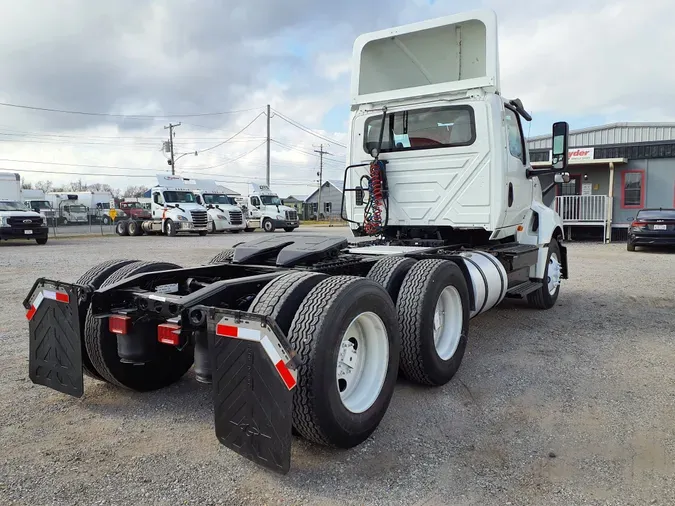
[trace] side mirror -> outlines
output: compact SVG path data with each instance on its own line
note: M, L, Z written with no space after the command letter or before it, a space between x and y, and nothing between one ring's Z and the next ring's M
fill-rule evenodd
M568 146L569 126L567 122L557 122L553 124L552 133L552 168L557 171L563 171L567 168L568 162Z
M570 179L570 174L566 172L561 173L555 174L554 179L555 183L569 183Z

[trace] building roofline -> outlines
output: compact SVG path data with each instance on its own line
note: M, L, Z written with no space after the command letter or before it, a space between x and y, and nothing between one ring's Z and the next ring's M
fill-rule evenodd
M618 122L599 126L587 127L582 129L570 130L569 135L606 130L614 128L637 127L652 127L656 128L663 127L670 127L675 128L675 122ZM530 137L526 139L527 142L539 140L543 140L552 138L550 134L537 135L539 136Z
M322 184L321 188L322 187L327 183L329 184L335 188L341 193L343 193L343 188L340 188L335 185L332 181L328 180L327 180ZM319 189L315 190L315 191L305 198L304 203L305 203L319 191Z

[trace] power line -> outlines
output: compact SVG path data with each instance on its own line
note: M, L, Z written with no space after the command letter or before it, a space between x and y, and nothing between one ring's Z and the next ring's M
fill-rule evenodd
M298 122L287 117L275 109L274 111L277 116L286 122L305 132L328 142L344 148L346 149L348 147L345 145L340 143L335 140L322 135L299 123Z
M266 140L261 143L251 150L241 155L234 158L212 166L208 167L195 167L195 169L203 170L207 170L215 168L221 167L228 164L238 160L252 153L267 143ZM185 168L183 170L187 170L190 168Z
M311 152L300 149L300 148L283 143L274 139L271 140L276 144L291 150L299 152L314 157L319 158L319 156ZM324 155L324 161L334 162L340 165L340 166L344 165L344 162L337 159L326 157Z
M133 119L167 119L171 118L216 116L234 114L261 109L260 107L245 109L226 111L207 113L179 114L155 115L133 115L91 112L67 110L41 107L24 105L7 103L0 102L0 106L12 108L66 114L91 116L110 117Z
M250 122L246 126L236 133L227 139L215 145L205 149L199 150L200 153L206 152L216 148L223 145L242 133L256 121L260 116L265 113L261 112Z

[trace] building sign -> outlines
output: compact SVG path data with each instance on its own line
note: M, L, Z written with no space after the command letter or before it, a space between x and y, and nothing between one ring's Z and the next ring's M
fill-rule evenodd
M592 195L592 183L584 183L582 184L581 195L583 196Z
M594 148L572 148L568 149L568 157L569 163L580 163L593 160L594 158ZM552 158L552 154L549 150L549 162Z

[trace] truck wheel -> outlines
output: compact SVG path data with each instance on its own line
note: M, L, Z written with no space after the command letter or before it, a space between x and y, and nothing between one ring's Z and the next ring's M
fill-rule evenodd
M333 276L322 281L311 290L300 306L294 317L288 333L289 340L299 359L297 390L293 399L293 424L297 432L310 441L342 448L351 448L365 441L377 428L389 405L396 383L400 346L400 337L394 304L382 286L371 280L349 276Z
M48 240L48 237L43 237L45 238L40 238L36 239L36 243L39 245L43 245L47 244Z
M297 310L310 291L320 282L329 276L325 274L312 272L292 272L280 276L269 283L259 292L249 307L248 312L257 313L272 317L283 332L287 334Z
M129 236L138 236L142 235L142 229L139 222L134 221L132 220L128 222L127 230L128 229Z
M129 235L128 224L126 221L120 221L116 224L115 229L117 235L122 236L127 236Z
M204 230L206 231L199 231L198 234L200 236L206 236L208 232L208 231Z
M262 225L265 232L274 232L276 228L272 220L268 218L264 220Z
M245 228L244 231L247 232L252 232L256 229L252 228Z
M403 257L392 257L388 258L384 258L376 262L370 270L366 277L382 285L387 291L395 304L397 300L400 288L407 273L416 262L414 259Z
M115 335L109 332L106 318L96 319L89 310L86 317L85 336L85 346L90 359L97 372L107 381L118 386L139 392L157 390L168 386L179 380L192 366L194 357L194 345L188 345L179 351L175 346L157 345L153 360L142 365L136 365L121 362L117 352L117 340ZM136 262L119 269L104 281L101 287L108 286L128 277L142 273L177 268L176 264L156 262ZM145 287L145 289L153 289L150 285Z
M165 231L166 235L172 237L176 236L177 232L176 226L175 225L171 219L167 219L165 222Z
M536 291L527 296L528 302L531 307L538 309L551 309L555 304L559 295L561 275L560 252L559 244L556 239L552 239L549 245L549 250L547 259L547 263L541 287Z
M295 228L296 227L284 227L284 231L287 232L293 232Z
M108 216L104 216L102 219L103 226L104 225L109 225L110 223L110 218Z
M636 249L635 244L628 242L627 245L627 251L632 252L634 252Z
M435 260L419 260L409 271L402 283L399 293L397 305L398 321L401 331L402 344L400 364L403 375L410 380L424 385L439 386L448 383L458 370L464 355L467 340L470 315L469 308L469 293L466 281L459 267L451 261Z
M91 268L82 275L74 284L90 286L97 290L108 277L121 268L132 263L137 263L137 260L111 260L99 264ZM84 374L92 378L105 381L101 375L95 369L89 357L85 347L85 330L87 311L82 311L80 315L80 324L83 370Z

